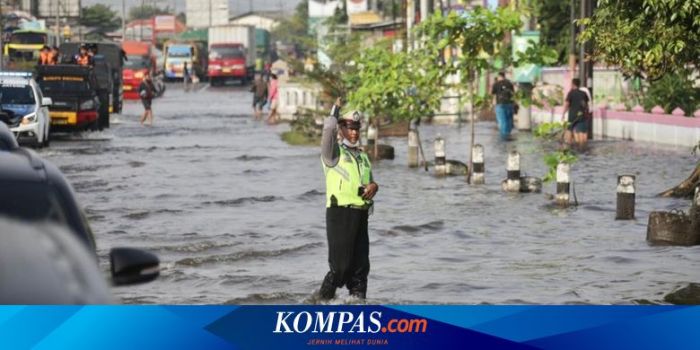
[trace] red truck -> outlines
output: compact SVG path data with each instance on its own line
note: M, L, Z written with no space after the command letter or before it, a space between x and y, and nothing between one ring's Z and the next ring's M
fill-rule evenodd
M150 72L152 76L156 73L156 61L155 52L151 44L147 42L129 41L122 42L122 48L128 57L123 70L123 84L124 98L134 100L139 99L139 87L143 79L146 72Z
M254 68L256 51L255 40L255 31L254 27L250 26L226 25L228 26L216 26L209 28L209 53L208 76L212 86L222 85L226 80L236 80L244 84L251 80L254 75Z

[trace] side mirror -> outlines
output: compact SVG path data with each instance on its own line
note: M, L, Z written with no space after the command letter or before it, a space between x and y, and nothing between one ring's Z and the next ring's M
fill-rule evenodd
M143 283L151 281L159 276L159 260L157 256L152 253L143 250L132 248L113 248L110 252L110 260L112 280L115 286L119 286Z
M43 97L41 102L42 106L43 107L47 107L52 105L53 103L51 98L47 97Z

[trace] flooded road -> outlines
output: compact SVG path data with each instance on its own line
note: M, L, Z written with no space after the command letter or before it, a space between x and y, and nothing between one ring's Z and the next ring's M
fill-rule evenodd
M40 154L60 167L74 187L95 232L103 269L110 247L133 246L153 250L161 258L163 269L160 279L140 286L115 288L114 293L126 303L198 304L243 303L302 303L317 289L328 268L326 258L324 181L317 147L290 147L278 137L289 125L269 126L250 117L250 94L243 87L205 88L189 94L171 85L164 98L154 101L155 126L143 127L137 122L143 110L139 102L130 102L110 130L55 142ZM384 139L396 147L397 159L375 163L374 175L380 185L374 214L370 219L370 271L368 293L369 303L551 304L570 303L620 304L661 301L664 295L682 284L700 280L700 247L652 247L645 242L648 213L653 210L687 209L688 201L653 198L655 194L685 179L696 162L688 149L661 148L628 142L596 141L571 171L580 207L568 210L553 210L543 194L504 194L499 183L505 176L506 151L515 146L522 154L523 174L538 176L545 174L541 146L528 135L519 135L516 142L500 143L493 123L479 123L476 139L486 147L486 186L469 187L462 177L438 179L421 170L407 169L406 139ZM424 146L432 159L432 140L439 134L447 139L447 159L467 160L469 127L423 125L421 130ZM615 191L617 174L637 174L637 221L615 221ZM555 185L545 183L545 192L554 193ZM339 291L339 302L344 302L346 291Z

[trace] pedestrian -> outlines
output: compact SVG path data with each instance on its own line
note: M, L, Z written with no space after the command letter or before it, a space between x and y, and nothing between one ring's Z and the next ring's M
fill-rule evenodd
M268 90L268 99L270 111L268 117L267 122L270 124L276 123L278 118L278 111L277 113L279 98L279 88L277 76L276 74L270 74L270 80Z
M256 74L254 82L251 88L251 92L253 92L253 104L255 119L260 119L262 116L262 110L267 100L268 96L268 90L267 83L262 79L261 74Z
M51 47L44 45L40 51L38 64L41 65L50 65L52 60L51 59Z
M55 65L59 64L59 59L60 55L59 48L56 46L52 46L50 50L50 63L51 65Z
M148 119L149 125L153 126L152 100L155 94L155 88L149 71L144 71L144 77L139 87L139 95L141 99L142 103L144 107L144 113L140 121L143 126Z
M189 87L188 83L189 83L191 77L190 75L190 71L188 67L188 63L184 61L183 66L183 79L184 91L189 91Z
M508 140L513 127L513 116L514 110L513 106L514 88L513 84L506 78L504 71L499 72L491 92L495 100L495 112L499 128L500 136L502 140Z
M79 49L79 53L73 57L73 63L78 65L85 66L92 66L94 65L94 61L92 55L89 53L87 45L83 44L82 44Z
M590 96L587 90L582 90L580 79L574 78L572 81L572 87L566 97L562 118L562 122L568 120L568 126L564 136L566 145L574 143L577 147L583 149L587 145L589 121L591 116L590 103ZM565 118L568 110L568 119Z
M373 204L373 199L378 190L378 185L374 181L368 156L359 146L361 119L358 111L339 119L341 103L339 98L333 107L331 115L324 120L321 147L321 159L326 181L326 229L329 255L328 259L330 270L325 276L318 294L320 298L326 300L334 298L337 288L346 286L351 296L365 300L367 289L367 278L370 269L369 254L368 217ZM338 131L342 139L339 144L337 136Z

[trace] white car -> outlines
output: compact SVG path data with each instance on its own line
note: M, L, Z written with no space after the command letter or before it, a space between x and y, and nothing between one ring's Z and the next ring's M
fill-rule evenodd
M44 147L49 145L50 137L50 119L48 107L53 103L50 98L44 97L38 85L32 77L31 73L13 72L0 72L0 121L5 122L13 133L21 145L32 145L38 147Z

